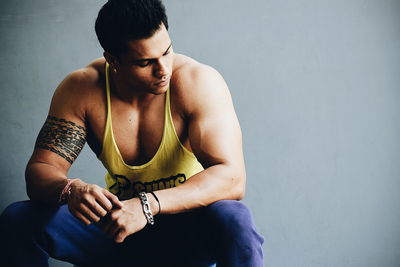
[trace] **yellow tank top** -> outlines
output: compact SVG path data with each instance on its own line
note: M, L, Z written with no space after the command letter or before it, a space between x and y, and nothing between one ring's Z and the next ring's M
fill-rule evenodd
M170 88L166 91L163 136L159 147L156 153L151 160L142 165L136 166L132 166L125 163L116 144L113 133L112 126L111 105L109 79L109 66L106 62L106 84L107 106L107 115L101 153L98 157L108 171L105 176L106 188L121 199L128 199L143 191L147 192L154 191L177 186L183 183L193 175L203 170L202 166L197 160L194 154L185 148L181 143L176 133L173 123L170 107Z

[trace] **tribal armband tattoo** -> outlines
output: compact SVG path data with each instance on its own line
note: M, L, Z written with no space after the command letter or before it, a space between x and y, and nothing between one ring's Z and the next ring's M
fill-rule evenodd
M78 125L73 122L62 119L56 117L48 116L39 134L35 144L35 148L38 148L52 151L65 159L72 164L77 157L81 151L86 141L86 134L87 136L86 128Z

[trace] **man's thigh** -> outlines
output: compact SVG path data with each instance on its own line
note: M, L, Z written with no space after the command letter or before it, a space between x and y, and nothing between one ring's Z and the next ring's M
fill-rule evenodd
M47 262L49 256L61 260L77 264L86 264L90 262L103 262L109 258L112 254L117 252L115 243L111 240L94 225L85 225L71 214L66 205L55 208L49 207L40 203L32 201L22 201L11 204L1 215L2 235L9 244L7 247L7 252L12 260L16 261L15 265L29 266L22 263L32 264L30 266L41 266ZM22 253L25 257L19 257Z
M8 213L8 223L19 229L19 234L15 236L20 242L28 242L22 238L34 234L36 243L42 247L37 251L44 250L52 257L80 265L106 265L110 263L114 266L121 264L127 264L133 266L207 266L216 260L219 248L225 240L221 239L222 227L226 228L227 223L232 225L231 221L221 224L221 218L227 218L237 213L236 202L227 201L216 203L208 207L191 212L172 215L156 215L154 226L147 225L143 230L128 237L124 242L119 244L108 238L95 224L85 225L73 216L66 205L53 209L47 207L31 201L25 201L13 204L13 211ZM233 210L227 212L227 208Z
M156 216L156 222L154 226L147 225L143 230L130 236L122 243L116 243L105 235L96 224L86 225L73 216L69 211L67 205L56 208L52 208L33 201L23 201L11 204L2 215L3 230L9 229L7 238L13 245L9 246L9 256L15 254L16 259L23 248L27 257L19 259L27 263L42 265L50 257L84 266L115 266L126 264L133 266L179 266L180 262L184 267L190 260L199 263L212 261L213 243L209 241L212 236L207 225L202 209L194 212L172 215L162 215ZM198 266L208 266L203 264Z

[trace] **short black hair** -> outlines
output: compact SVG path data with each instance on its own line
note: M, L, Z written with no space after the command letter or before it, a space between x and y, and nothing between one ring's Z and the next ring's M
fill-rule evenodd
M99 41L104 50L117 57L127 51L127 41L142 39L150 37L160 28L163 23L167 30L168 28L168 20L163 3L159 0L110 0L100 9L95 25L95 30Z

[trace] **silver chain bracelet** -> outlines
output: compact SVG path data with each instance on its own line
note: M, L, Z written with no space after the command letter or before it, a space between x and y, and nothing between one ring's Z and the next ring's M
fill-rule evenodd
M140 198L143 209L143 212L147 220L147 221L150 225L154 225L154 218L151 211L150 204L148 200L147 196L145 192L140 192L139 194L139 198Z

